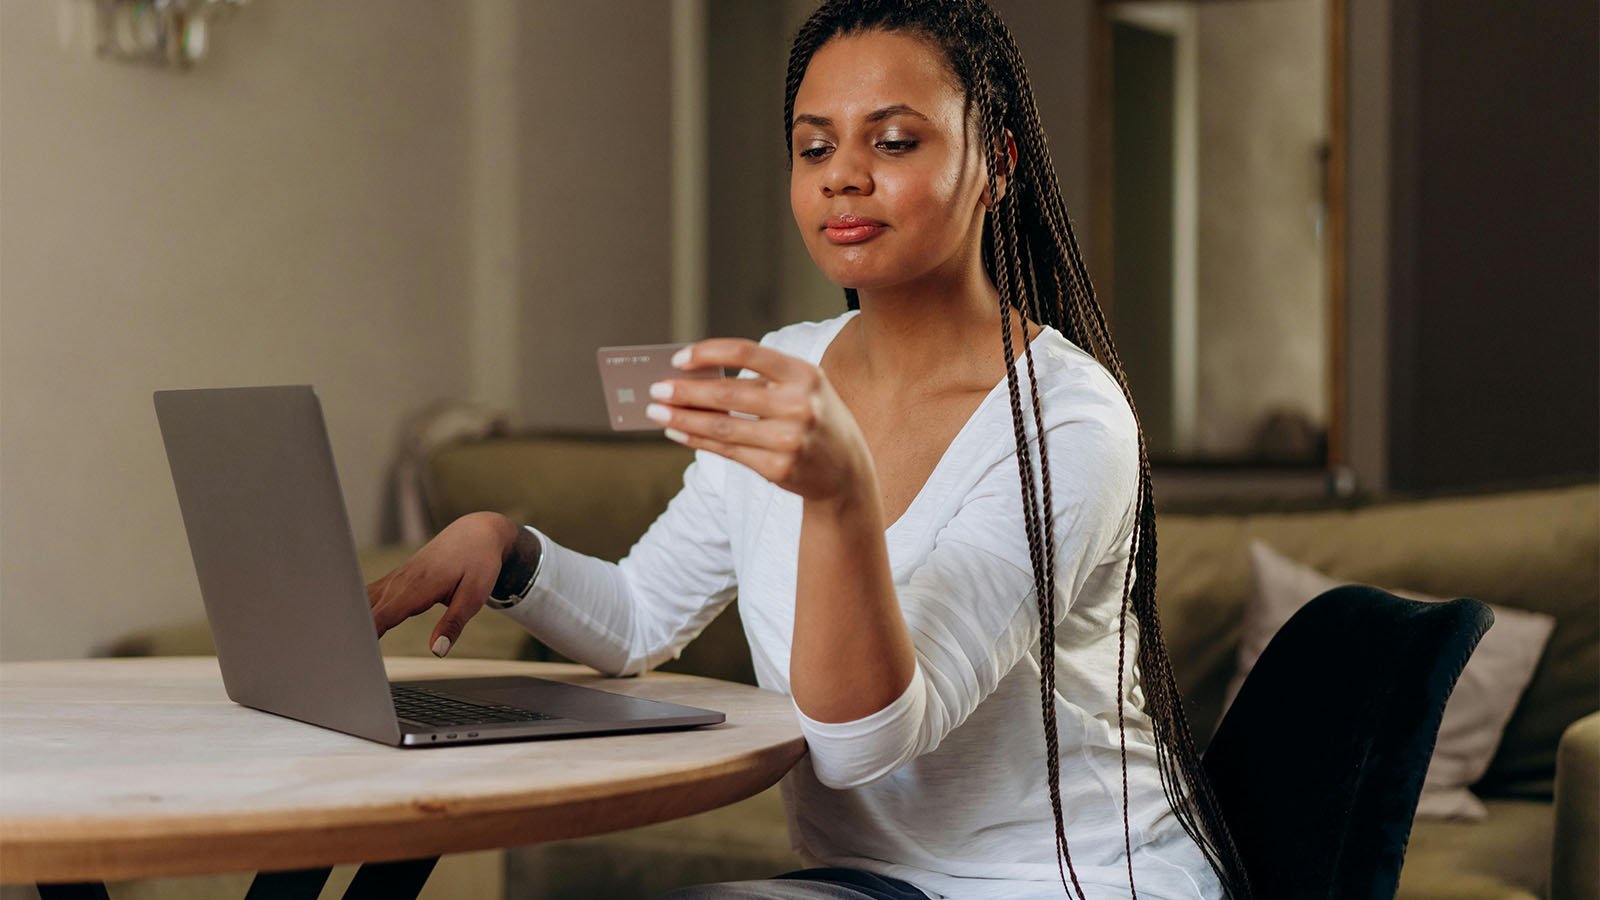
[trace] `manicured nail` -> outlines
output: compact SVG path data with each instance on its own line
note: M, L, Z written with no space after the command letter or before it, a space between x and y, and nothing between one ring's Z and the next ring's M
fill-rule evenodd
M677 368L686 368L691 358L691 347L686 346L675 353L671 359L671 364Z
M669 420L671 416L670 409L660 404L652 403L647 405L645 412L648 418L658 422L665 422Z
M676 442L683 443L687 442L688 437L684 432L671 428L667 428L664 432L666 437Z
M651 385L649 389L649 394L653 399L666 401L671 399L673 392L673 385L669 382L656 382Z
M434 642L431 648L432 653L437 657L443 658L449 652L451 645L451 640L446 636L440 635Z

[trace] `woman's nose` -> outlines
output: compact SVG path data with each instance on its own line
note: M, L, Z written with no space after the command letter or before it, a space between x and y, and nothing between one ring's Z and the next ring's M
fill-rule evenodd
M863 154L840 147L829 156L829 162L822 181L822 190L826 197L849 192L871 194L873 185L870 169Z

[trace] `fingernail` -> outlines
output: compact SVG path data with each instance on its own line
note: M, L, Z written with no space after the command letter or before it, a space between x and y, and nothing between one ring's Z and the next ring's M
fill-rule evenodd
M652 403L647 405L645 412L648 418L658 422L665 422L670 419L671 413L667 407L656 403Z
M671 399L673 392L673 385L669 382L656 382L651 385L649 389L649 394L653 399L666 401Z
M667 428L664 432L666 437L674 441L681 443L685 443L689 437L683 432L672 428Z
M686 368L690 360L691 354L691 347L686 346L675 353L671 359L671 364L677 368Z
M432 653L437 657L443 658L449 652L451 645L451 640L446 636L440 635L434 642L431 648Z

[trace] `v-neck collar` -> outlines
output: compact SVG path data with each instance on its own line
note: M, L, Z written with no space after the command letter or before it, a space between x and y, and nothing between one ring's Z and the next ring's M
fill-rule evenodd
M975 424L998 395L1002 394L1008 379L1003 375L974 409L951 440L907 507L885 530L886 536L897 532L898 526L909 518L923 504L930 485L936 482L954 451L969 432L975 430ZM832 320L834 324L831 333L826 333L813 343L808 361L812 364L820 366L821 359L848 321L861 312L857 309L848 311ZM1029 344L1036 350L1045 334L1056 330L1048 325L1042 325L1039 333ZM1020 354L1016 354L1013 367L1025 366L1025 358ZM1018 369L1019 378L1025 381L1027 377L1025 369Z

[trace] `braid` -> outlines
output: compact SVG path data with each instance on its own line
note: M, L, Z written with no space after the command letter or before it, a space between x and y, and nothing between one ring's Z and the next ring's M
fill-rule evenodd
M784 109L785 159L790 161L795 96L815 51L833 37L873 29L913 34L938 46L963 89L983 143L986 180L993 203L985 218L981 244L982 261L999 293L1006 380L1012 414L1024 518L1039 617L1040 701L1059 872L1067 892L1085 898L1069 853L1061 794L1055 682L1056 579L1051 476L1031 346L1024 326L1022 357L1027 371L1031 417L1024 410L1012 334L1012 311L1054 328L1091 354L1114 377L1134 417L1138 438L1138 483L1128 564L1124 572L1118 636L1117 713L1122 772L1123 828L1130 892L1135 897L1129 810L1126 734L1123 705L1129 613L1133 615L1137 646L1134 666L1152 724L1159 778L1178 821L1199 847L1232 900L1252 898L1246 871L1195 746L1161 630L1156 599L1156 533L1151 466L1144 433L1129 385L1067 215L1022 56L1009 30L983 0L825 0L796 33L789 58ZM998 175L1008 162L1004 137L1008 128L1019 146L1004 198L998 194ZM860 308L856 290L844 288L848 309ZM1030 417L1038 440L1029 442L1026 423Z
M1016 244L1015 203L1002 199L994 202L993 210L1006 209L1009 214L1009 228L1000 228L998 216L990 215L986 220L995 254L1011 264L991 267L1000 273L998 284L1008 392L1012 408L1020 480L1022 485L1025 527L1036 584L1045 588L1035 591L1040 621L1041 710L1046 746L1047 779L1055 827L1059 869L1064 859L1066 871L1061 874L1064 887L1069 876L1080 900L1085 897L1070 858L1060 794L1060 759L1055 704L1053 532L1041 522L1051 508L1048 463L1042 444L1038 448L1043 480L1042 504L1036 493L1031 455L1021 412L1021 401L1011 337L1011 311L1021 308L1021 268ZM985 147L1004 146L998 126L1003 117L982 67L977 69L980 119ZM1024 355L1028 371L1030 395L1037 434L1043 433L1031 348L1024 329ZM987 185L992 199L999 197L994 153L984 153Z
M1156 537L1151 469L1143 425L1138 426L1140 472L1131 563L1124 579L1124 598L1119 636L1118 696L1121 697L1127 611L1131 602L1140 626L1139 665L1155 731L1160 773L1169 798L1178 792L1172 768L1181 772L1183 782L1194 787L1201 797L1198 803L1174 801L1175 814L1219 872L1230 863L1237 871L1237 884L1223 880L1234 896L1249 896L1249 887L1231 835L1197 751L1161 631L1156 600ZM1138 422L1138 416L1125 373L1099 304L1093 298L1092 285L1063 205L1030 90L1018 92L1029 156L1049 188L1029 193L1044 200L1044 220L1053 247L1066 249L1064 261L1070 263L1070 315L1062 316L1069 324L1082 324L1085 343L1114 375ZM1002 43L1013 66L1025 78L1025 65L1008 31ZM1201 830L1197 818L1219 835L1219 842L1231 857L1199 837ZM1118 712L1123 768L1124 804L1127 790L1126 747L1121 705ZM1129 582L1136 566L1140 575L1129 592ZM995 18L997 31L1006 28Z
M1121 797L1123 808L1124 849L1131 897L1138 897L1132 863L1126 748L1126 731L1123 706L1129 580L1134 568L1130 565L1124 572L1123 599L1120 610L1116 692L1121 768ZM1024 140L1027 145L1025 158L1040 168L1046 179L1054 180L1054 170L1043 168L1050 165L1049 154L1042 149L1042 128L1038 125L1036 108L1032 102L1031 93L1019 91L1015 94L1020 97L1018 113L1022 116ZM1046 592L1052 595L1048 615L1041 613L1041 656L1049 646L1051 677L1040 679L1048 684L1053 699L1054 684L1053 671L1054 652L1053 602L1054 582L1052 566L1044 583ZM1007 51L1007 62L1025 79L1026 69L1009 31L999 18L991 14L989 26L1005 38L1000 43ZM1050 500L1050 480L1048 454L1040 447L1041 474L1045 496L1044 509L1048 511L1054 508ZM1014 235L1019 229L1017 221L1017 202L1008 202L1006 206L1008 226ZM1063 313L1059 290L1051 318L1066 323L1074 321ZM1036 387L1033 398L1036 433L1043 435L1044 429L1040 416ZM1030 197L1053 196L1059 204L1059 191L1034 190L1025 193ZM1036 297L1032 307L1041 321L1047 321L1042 306L1042 299ZM1035 384L1031 348L1027 358L1030 384ZM1047 729L1054 731L1053 701L1050 715L1046 716ZM1052 220L1047 207L1043 219L1048 222ZM1052 777L1051 789L1054 794L1059 790ZM1031 277L1032 267L1030 250L1029 271ZM1051 240L1054 246L1059 247L1061 243ZM1046 632L1052 639L1046 644ZM1021 265L1014 261L1013 265L1020 269ZM1050 545L1053 557L1053 538ZM1051 527L1046 534L1054 534ZM1029 165L1030 176L1034 168Z

